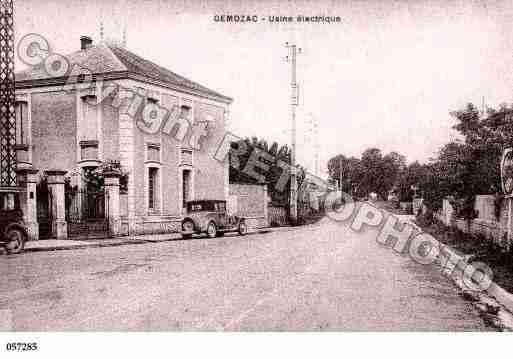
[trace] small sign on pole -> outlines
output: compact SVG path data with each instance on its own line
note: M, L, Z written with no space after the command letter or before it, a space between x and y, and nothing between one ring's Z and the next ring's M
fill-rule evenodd
M507 248L509 245L512 241L513 227L513 204L512 206L513 196L513 148L508 148L503 151L500 170L501 172L501 178L502 190L504 195L508 202L508 208L507 231Z
M501 162L501 169L500 167L501 174L501 178L502 190L505 196L510 196L513 192L513 148L508 148L503 151Z

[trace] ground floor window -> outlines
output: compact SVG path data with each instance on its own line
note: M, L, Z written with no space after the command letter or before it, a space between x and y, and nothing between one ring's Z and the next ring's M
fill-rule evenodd
M186 208L186 203L191 200L191 170L183 170L182 175L182 189L183 193L182 194L183 204L183 208Z
M157 209L158 205L158 173L159 169L158 168L150 167L148 170L148 205L149 209L153 210Z

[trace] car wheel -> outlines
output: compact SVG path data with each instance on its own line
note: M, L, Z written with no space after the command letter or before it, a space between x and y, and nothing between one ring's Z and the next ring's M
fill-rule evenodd
M217 228L214 222L210 222L208 225L207 230L207 234L209 238L215 238L217 235Z
M225 233L226 232L220 231L217 232L217 237L224 237Z
M5 246L5 248L8 254L15 254L19 253L24 250L24 246L26 239L26 234L21 230L17 228L13 228L6 232L6 237L8 241Z
M182 223L182 230L188 232L194 231L194 224L192 221L188 220ZM188 239L192 238L192 234L188 233L186 234L182 234L182 238L184 239Z
M247 226L245 222L246 221L242 221L239 223L238 232L241 235L243 235L247 234Z

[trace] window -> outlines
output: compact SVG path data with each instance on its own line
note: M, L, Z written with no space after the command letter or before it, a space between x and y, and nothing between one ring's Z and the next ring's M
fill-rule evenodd
M193 151L189 149L181 149L181 164L184 165L188 165L192 166L193 164Z
M97 160L98 158L98 141L96 140L83 140L78 144L80 145L81 153L81 160Z
M192 124L191 121L191 117L192 111L191 107L183 105L179 109L177 106L173 106L168 118L167 118L163 127L162 132L166 134L171 135L176 139L180 141L184 139Z
M188 120L191 121L191 115L192 111L190 106L184 105L183 106L182 104L181 109L180 117Z
M150 169L149 167L148 178L148 206L150 210L156 210L158 206L158 168L155 168L151 167Z
M155 94L149 94L146 98L147 102L151 104L158 104L159 101Z
M148 144L147 147L147 161L160 162L160 144Z
M191 170L185 170L181 173L183 173L182 182L182 188L183 192L182 195L183 203L183 207L186 208L187 201L188 202L191 198L190 199L191 193Z
M26 145L28 142L27 123L28 125L28 109L27 102L20 101L16 103L15 107L16 125L16 144L21 145Z

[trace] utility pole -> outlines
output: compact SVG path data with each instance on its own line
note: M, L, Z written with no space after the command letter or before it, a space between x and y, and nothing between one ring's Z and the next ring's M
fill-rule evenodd
M290 219L294 225L297 221L297 199L298 195L297 191L296 154L296 108L299 103L299 92L296 80L296 57L298 53L301 53L301 49L294 44L289 44L288 41L285 45L289 51L289 55L287 56L287 60L291 65L291 101L290 105L291 115L291 167L292 171L291 175L290 196Z
M16 154L15 149L16 139L15 98L14 57L15 48L14 45L14 7L13 0L1 0L0 3L0 38L1 42L0 49L0 63L2 66L0 69L1 76L0 81L1 84L0 89L0 191L4 191L8 192L16 189Z

